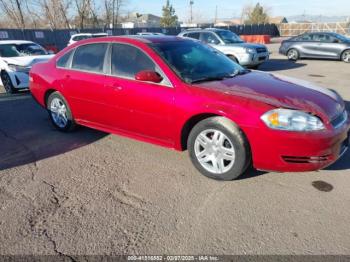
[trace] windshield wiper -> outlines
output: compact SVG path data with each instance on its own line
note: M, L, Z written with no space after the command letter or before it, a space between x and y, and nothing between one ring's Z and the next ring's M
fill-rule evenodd
M227 77L225 76L209 76L211 77L206 77L198 79L196 79L190 82L191 84L196 83L211 81L219 81L224 79L225 78Z
M237 70L230 74L221 75L215 76L211 76L198 79L194 80L190 82L191 84L196 83L211 81L219 81L228 78L232 78L237 76L238 75L242 75L250 72L252 71L248 69L244 69L242 70Z

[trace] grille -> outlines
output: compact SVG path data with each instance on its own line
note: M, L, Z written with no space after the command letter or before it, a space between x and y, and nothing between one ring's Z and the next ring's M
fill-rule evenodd
M285 162L292 163L306 163L304 164L311 163L318 163L326 161L329 159L330 155L327 155L323 156L308 157L292 156L282 156L282 157Z
M257 53L262 53L267 52L267 49L265 48L257 48L256 51L257 49Z
M337 117L331 121L332 126L335 128L337 128L341 126L347 121L348 115L347 111L345 110L344 109L343 113L342 113Z

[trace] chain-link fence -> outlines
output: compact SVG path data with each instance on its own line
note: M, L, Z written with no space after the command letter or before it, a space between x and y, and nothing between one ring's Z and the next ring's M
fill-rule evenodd
M336 23L292 23L280 24L279 27L279 31L281 36L294 36L310 32L333 32L345 35L350 35L350 23L348 22L338 22Z

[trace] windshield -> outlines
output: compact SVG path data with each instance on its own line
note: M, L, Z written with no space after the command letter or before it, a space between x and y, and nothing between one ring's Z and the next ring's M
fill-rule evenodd
M342 35L338 34L334 34L334 36L344 42L349 42L350 40L350 38L348 38Z
M200 43L200 42L188 40L189 41L181 41L150 44L150 45L167 63L177 74L181 78L188 83L192 83L200 81L220 80L221 78L225 78L244 70L241 66L235 63L225 55L209 46Z
M236 43L242 43L244 42L239 36L234 33L230 31L225 30L223 31L217 31L217 33L222 40L227 44Z
M30 43L26 43L28 44L8 44L0 45L0 56L3 57L12 57L27 56L42 55L46 55L47 53L45 49L40 46L36 44Z

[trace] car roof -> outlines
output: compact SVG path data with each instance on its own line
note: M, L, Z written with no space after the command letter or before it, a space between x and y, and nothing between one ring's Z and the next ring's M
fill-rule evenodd
M172 42L189 41L188 39L176 36L172 36L152 35L128 35L126 36L111 36L100 38L92 38L79 41L78 43L92 43L114 41L121 40L119 41L130 42L140 42L146 44L157 43L168 42Z
M0 45L5 44L35 44L35 43L31 41L21 40L0 40Z
M228 31L227 29L213 28L207 28L203 29L199 28L197 29L188 29L181 32L182 35L182 33L197 32L195 33L200 32L209 32L207 31L212 32L224 31Z

